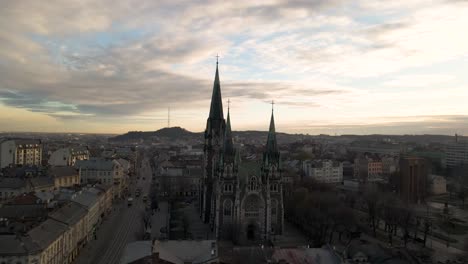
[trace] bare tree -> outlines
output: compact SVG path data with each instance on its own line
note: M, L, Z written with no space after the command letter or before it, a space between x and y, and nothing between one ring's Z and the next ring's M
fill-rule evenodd
M377 226L378 212L380 204L380 197L376 190L371 189L367 189L364 193L363 197L367 207L367 212L369 216L369 220L372 227L373 232L373 236L376 237L377 236L376 231Z
M458 193L458 198L461 200L462 204L462 209L464 209L465 201L468 194L468 189L463 187L462 187Z

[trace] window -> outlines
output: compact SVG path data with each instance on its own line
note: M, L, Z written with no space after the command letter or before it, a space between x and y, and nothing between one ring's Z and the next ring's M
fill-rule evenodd
M249 180L249 189L250 191L257 190L257 180L255 176L252 176Z
M233 185L231 184L224 184L224 192L232 192L233 188Z
M271 184L270 187L270 191L275 192L279 191L278 190L278 184L274 183L275 184Z
M259 214L259 210L260 202L258 196L254 195L249 195L244 202L244 205L245 217L257 217Z
M223 206L223 215L226 216L231 216L232 214L232 201L230 200L225 200Z

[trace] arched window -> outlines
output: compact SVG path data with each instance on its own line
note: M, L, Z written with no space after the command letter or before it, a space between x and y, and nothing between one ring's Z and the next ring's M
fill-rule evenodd
M252 176L249 180L249 190L257 190L257 180L255 176Z
M230 200L225 200L223 204L223 215L226 216L231 216L232 214L232 201Z
M271 214L272 216L276 216L277 212L278 203L276 199L273 199L271 202Z

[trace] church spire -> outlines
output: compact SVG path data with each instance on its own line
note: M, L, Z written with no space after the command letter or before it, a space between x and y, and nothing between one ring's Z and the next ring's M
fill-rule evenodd
M213 88L209 118L218 120L222 120L224 118L223 113L220 82L219 78L218 63L218 57L217 55L216 69L215 78Z
M224 150L225 154L232 154L234 153L234 149L232 135L230 119L230 110L229 106L230 104L230 100L228 100L228 110L226 123L226 127L224 137Z
M272 100L272 111L271 116L269 129L267 141L267 146L266 148L268 153L274 153L278 152L277 145L276 136L274 119L274 115L273 108L274 103Z
M274 120L274 116L273 107L274 103L272 100L272 110L269 129L266 147L263 157L263 161L265 165L272 164L279 164L280 156L277 144L275 126Z

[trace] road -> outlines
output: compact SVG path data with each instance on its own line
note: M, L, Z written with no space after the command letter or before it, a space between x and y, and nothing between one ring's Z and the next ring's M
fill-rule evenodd
M139 174L140 180L132 179L133 183L129 186L130 194L134 199L133 205L129 207L126 200L119 200L114 205L114 209L111 214L107 217L97 231L97 240L90 241L80 253L75 263L80 264L90 263L103 264L113 264L118 263L127 243L143 239L143 218L145 210L145 204L142 200L143 196L148 194L151 183L152 173L148 159L144 159L139 170ZM134 194L137 188L141 188L142 192L141 196L137 199Z

